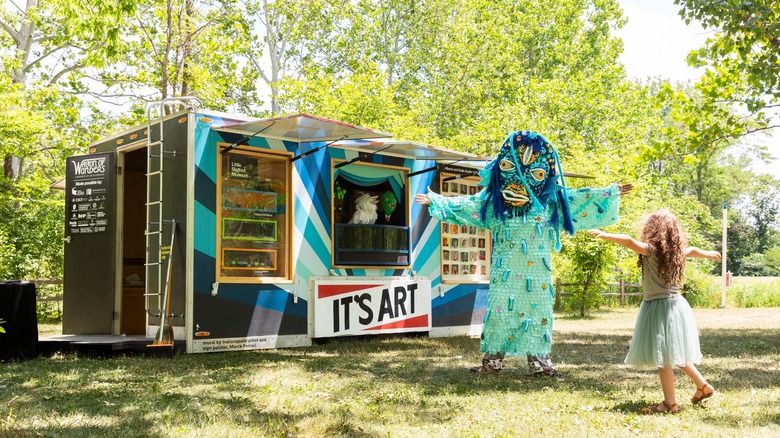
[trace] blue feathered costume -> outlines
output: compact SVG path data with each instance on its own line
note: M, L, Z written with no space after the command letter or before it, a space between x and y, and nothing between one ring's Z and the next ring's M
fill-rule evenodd
M434 218L455 224L482 227L491 231L493 238L489 292L480 347L486 354L482 365L473 371L497 371L502 368L504 355L528 355L530 366L534 357L543 362L531 371L549 367L556 374L548 358L552 342L554 289L551 279L551 252L561 250L560 235L562 230L571 234L578 230L603 227L618 221L620 194L617 184L598 189L587 188L572 190L566 187L557 151L543 136L531 131L518 131L509 135L501 147L498 157L481 171L483 190L473 196L445 197L431 192L429 211Z

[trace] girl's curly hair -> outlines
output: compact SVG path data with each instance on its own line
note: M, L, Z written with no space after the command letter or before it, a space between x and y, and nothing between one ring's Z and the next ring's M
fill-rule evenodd
M642 227L640 240L650 245L658 260L658 274L668 285L681 284L684 278L685 270L685 258L684 251L687 246L687 241L681 223L677 217L666 209L661 209L648 215ZM637 265L643 270L643 257L640 253Z

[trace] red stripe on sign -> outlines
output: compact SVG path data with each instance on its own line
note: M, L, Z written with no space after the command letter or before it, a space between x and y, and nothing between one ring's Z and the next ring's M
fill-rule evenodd
M329 285L325 285L321 284L318 287L317 297L321 299L337 295L349 293L377 287L382 286L377 284L373 285L362 284L354 285L349 284Z
M386 324L372 327L364 329L364 331L382 330L386 329L405 328L413 328L428 327L428 314L397 321Z

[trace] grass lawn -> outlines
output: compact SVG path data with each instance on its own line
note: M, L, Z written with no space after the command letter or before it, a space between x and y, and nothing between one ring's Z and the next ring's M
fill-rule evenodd
M673 436L684 437L739 436L762 437L780 436L780 308L755 309L696 309L705 357L700 369L719 392L698 409L687 403L695 388L678 370L678 398L684 409L677 415L640 415L637 410L662 399L657 373L652 369L635 369L623 365L637 309L610 310L584 320L558 316L552 356L565 376L559 380L527 376L523 358L510 358L507 370L499 375L473 375L466 370L480 361L479 340L466 337L432 339L405 337L327 343L304 348L175 356L171 359L134 357L100 359L63 355L0 365L0 436L144 436L157 437L358 436L426 437L539 436Z

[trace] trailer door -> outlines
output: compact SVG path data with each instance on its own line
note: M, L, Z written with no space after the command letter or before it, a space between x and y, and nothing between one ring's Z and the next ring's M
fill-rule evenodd
M115 194L116 172L114 162L114 153L67 157L66 186L66 196L63 295L63 334L111 334L115 303L115 251L116 245Z

